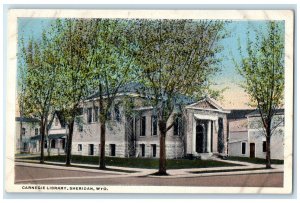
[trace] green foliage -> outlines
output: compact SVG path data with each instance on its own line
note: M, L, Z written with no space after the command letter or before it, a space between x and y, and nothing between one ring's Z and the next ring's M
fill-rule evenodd
M127 20L105 19L96 19L90 21L93 26L92 32L93 32L94 39L92 43L91 51L93 60L92 65L93 63L92 83L90 87L93 89L97 89L102 102L100 110L100 120L106 121L107 119L108 112L116 101L120 89L130 82L132 82L137 78L136 67L134 64L134 59L129 50L131 49L128 41L126 37L125 28L127 25ZM105 102L103 99L105 96Z
M226 36L224 29L225 22L221 21L193 20L134 20L128 31L132 38L136 62L141 69L140 83L145 86L144 94L148 96L153 102L153 104L160 118L166 121L170 116L173 111L176 104L181 104L180 95L187 95L198 98L205 96L209 96L210 90L211 79L214 74L219 71L218 65L221 60L217 56L223 48L217 43Z
M91 51L90 49L93 36L90 30L92 27L89 20L79 19L65 19L61 20L57 20L54 25L57 29L55 40L59 45L59 51L56 59L59 64L59 71L60 73L57 78L59 88L57 92L59 99L58 101L60 109L64 114L66 121L69 122L74 121L78 109L82 100L90 93L88 90L88 85L91 78L91 73L93 69L91 65L92 64Z
M284 82L284 32L283 23L272 21L268 23L266 33L262 33L257 31L255 40L251 40L249 35L246 49L245 51L247 55L243 56L244 51L240 46L240 51L242 58L241 63L235 62L237 68L241 76L243 76L245 80L242 86L251 98L251 105L259 109L262 119L263 124L265 128L270 127L271 121L276 112L276 109L280 108L283 104Z
M44 29L40 40L36 40L32 38L29 39L25 45L23 37L20 42L21 44L21 51L19 54L18 62L20 65L18 70L22 77L18 77L18 81L24 89L18 89L19 94L23 93L23 98L20 97L19 101L23 101L24 110L24 114L28 116L33 116L46 119L50 112L54 110L56 103L56 92L57 86L58 64L56 59L58 50L56 42L52 40L52 36Z

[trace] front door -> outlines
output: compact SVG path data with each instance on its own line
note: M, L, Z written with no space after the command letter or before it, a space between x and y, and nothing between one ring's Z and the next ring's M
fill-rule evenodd
M250 158L255 158L255 143L250 143Z
M199 153L203 153L205 152L204 143L205 130L205 126L202 124L197 124L196 129L196 152Z

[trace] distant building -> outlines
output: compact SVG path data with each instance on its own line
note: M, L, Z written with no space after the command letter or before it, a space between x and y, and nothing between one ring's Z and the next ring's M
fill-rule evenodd
M31 152L30 149L30 138L34 136L39 134L39 120L34 118L18 117L15 118L16 124L16 130L15 143L16 143L15 147L15 151L16 153Z
M232 110L228 116L229 126L228 155L231 156L247 157L266 158L266 139L264 134L264 130L260 116L257 110ZM284 159L284 110L280 108L276 113L273 119L272 127L275 127L271 139L271 159Z
M231 156L249 157L248 148L248 121L246 115L254 111L252 110L254 109L234 109L236 110L231 110L231 112L228 116L229 133L228 142L228 155Z
M264 130L260 116L258 111L254 111L247 115L248 123L248 134L249 150L248 148L249 157L266 158L266 139L264 135ZM270 148L271 148L271 159L277 159L284 160L284 109L279 109L274 116L272 121L271 128L273 128L272 132Z
M66 125L63 117L60 112L55 112L53 117L51 121L49 122L48 127L49 131L48 132L48 137L45 132L44 152L46 153L49 146L50 154L64 154L65 152L66 141L67 131ZM41 134L37 134L34 136L30 137L30 144L31 152L40 152L41 142Z

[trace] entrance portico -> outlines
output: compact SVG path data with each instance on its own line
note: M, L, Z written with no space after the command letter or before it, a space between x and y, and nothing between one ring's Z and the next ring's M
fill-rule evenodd
M231 112L223 109L210 99L206 97L206 99L186 107L187 111L188 123L187 127L186 144L187 148L186 152L187 156L198 157L202 159L208 159L214 154L223 154L227 152L226 139L227 141L227 114Z
M193 131L193 137L192 135L193 142L192 146L193 146L192 150L192 154L195 156L199 156L200 154L207 153L212 153L213 151L213 141L214 129L218 130L217 122L218 118L217 116L213 116L197 114L194 114Z

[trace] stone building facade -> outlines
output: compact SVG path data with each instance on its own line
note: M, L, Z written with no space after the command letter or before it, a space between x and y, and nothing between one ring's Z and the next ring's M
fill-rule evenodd
M207 159L216 154L226 154L227 150L227 114L230 112L223 109L212 99L206 98L195 103L190 102L186 104L180 114L170 117L175 119L174 126L166 133L166 157L169 159L187 157L195 157L203 159ZM147 105L142 101L145 99L136 94L129 94L134 104L130 117L126 112L126 108L123 104L123 100L129 96L120 94L111 108L106 127L106 144L105 148L106 156L119 157L134 157L159 158L160 145L159 138L158 120L152 106ZM94 97L86 100L82 103L79 115L76 118L73 134L72 151L72 155L100 156L100 140L99 97ZM51 154L60 154L64 153L66 144L66 138L68 133L66 124L59 112L56 112L49 125L49 135L44 147L46 153L49 146ZM31 151L40 152L40 135L36 135L29 138L36 148ZM174 121L170 119L168 125Z
M166 139L166 154L167 158L181 158L187 156L200 157L204 159L209 158L215 154L226 154L227 150L227 120L226 115L229 113L216 104L213 100L207 98L203 100L186 106L181 116L177 116L173 127L167 132ZM151 106L140 106L133 109L135 112L134 116L129 117L125 115L123 105L118 105L111 108L110 117L106 127L106 145L105 147L107 156L126 157L139 157L158 158L160 148L158 122ZM84 101L82 113L79 117L80 122L77 123L74 130L72 149L72 154L98 156L100 152L100 132L99 111L97 99ZM122 100L122 96L119 96L116 103ZM167 121L170 123L174 121Z

